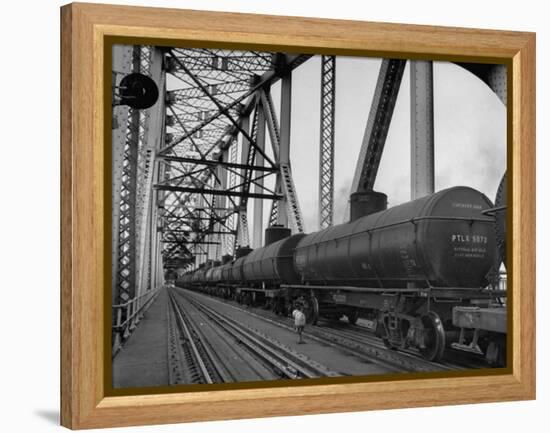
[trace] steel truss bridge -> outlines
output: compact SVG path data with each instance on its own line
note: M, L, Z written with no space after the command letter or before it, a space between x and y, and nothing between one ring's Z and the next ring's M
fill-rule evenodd
M150 109L132 109L125 105L113 104L112 155L112 280L113 332L115 349L130 332L169 272L183 271L234 253L241 246L258 247L262 245L264 200L271 202L268 225L278 224L291 228L293 233L304 232L303 218L293 179L290 157L292 72L310 59L310 55L210 49L170 49L146 46L114 46L113 51L113 94L125 76L138 72L152 78L158 86L160 97ZM381 65L350 192L369 191L373 188L405 67L406 60L383 59ZM434 191L433 66L430 61L410 61L411 89L411 197L416 198ZM335 130L336 58L322 55L321 62L318 201L319 205L319 229L333 225ZM506 69L503 65L460 64L485 82L506 104ZM274 106L271 88L280 81L280 108ZM254 218L248 218L249 199L252 205ZM271 145L270 151L266 150L267 136Z

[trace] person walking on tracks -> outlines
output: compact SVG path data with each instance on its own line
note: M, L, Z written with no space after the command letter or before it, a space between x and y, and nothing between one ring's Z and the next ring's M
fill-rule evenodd
M292 314L293 318L294 318L295 328L299 338L298 343L298 344L302 344L306 342L303 341L302 335L305 325L306 321L306 317L303 311L303 306L301 305L297 305Z

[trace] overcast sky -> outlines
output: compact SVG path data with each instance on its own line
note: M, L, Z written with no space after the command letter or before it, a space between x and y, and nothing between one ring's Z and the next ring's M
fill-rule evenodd
M434 62L435 191L451 186L466 185L478 189L494 200L498 184L506 166L506 110L501 101L483 82L465 70L451 63ZM338 57L336 71L335 188L335 223L343 222L351 185L380 66L380 59ZM293 74L291 151L292 169L307 232L318 230L318 184L320 93L320 57L315 57L300 66ZM388 194L389 207L410 200L410 85L409 68L407 63L374 189ZM280 86L276 84L272 89L274 104L278 110ZM267 203L264 212L266 218L269 211Z

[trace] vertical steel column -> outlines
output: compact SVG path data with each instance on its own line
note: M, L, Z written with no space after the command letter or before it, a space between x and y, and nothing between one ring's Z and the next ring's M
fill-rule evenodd
M135 296L136 281L136 201L138 156L140 132L140 111L135 109L130 109L129 111L123 161L122 166L122 172L115 172L112 176L121 176L120 202L112 205L119 206L118 243L118 249L116 283L114 288L115 294L114 304L123 303ZM134 46L132 53L132 71L140 71L140 46Z
M334 56L322 56L321 75L321 97L320 120L320 144L319 167L319 227L322 229L331 226L333 222L334 174L334 157L335 101L335 89L336 61Z
M221 256L226 253L227 236L225 235L216 234L215 239L221 243L216 246L216 260L220 260ZM221 165L217 167L217 176L220 183L219 187L222 191L227 189L227 169ZM221 195L217 195L214 207L218 209L225 209L227 206L227 197ZM228 148L222 152L221 159L222 162L228 162L229 156ZM218 222L215 225L214 230L218 232L222 231L223 225ZM225 215L225 211L214 210L215 215Z
M425 196L434 192L434 131L433 78L433 63L429 61L410 61L411 115L411 198L415 199Z
M280 118L280 136L279 159L279 164L290 164L290 146L291 124L291 110L292 88L292 71L288 71L282 78L281 85ZM277 223L288 228L288 206L287 197L284 196L277 204ZM278 188L276 190L277 194L282 191L282 184L281 174L279 173L276 180Z
M157 191L153 191L153 198L151 202L150 245L151 253L150 252L152 266L149 284L150 289L156 289L158 282L158 276L163 275L165 271L161 268L158 268L159 262L158 257L160 253L158 246L158 227L157 223L158 219L157 204L156 206L157 198ZM158 178L158 169L157 167L157 180Z
M247 218L247 208L246 207L238 209L237 230L237 235L235 238L235 243L234 250L237 244L240 246L249 246L249 236ZM249 151L251 146L247 138L243 135L241 135L241 163L243 166L247 164ZM252 121L252 128L250 124L250 116L245 116L242 120L242 126L243 130L248 131L250 135L254 126ZM246 175L246 169L241 170L241 177L244 179ZM243 201L241 198L241 204Z
M198 251L206 253L206 254L198 254L199 259L197 264L200 265L208 260L208 249L200 246L199 244L193 244L196 253ZM194 205L199 208L203 208L205 205L204 199L202 195L199 195ZM200 225L202 224L201 220L195 220L191 223L196 225L200 229ZM196 216L200 216L200 210L193 213ZM206 241L206 236L205 239Z
M216 245L213 244L216 240L215 236L212 233L205 235L204 240L209 243L206 245L208 253L208 259L213 260L217 260L216 253ZM206 194L206 203L204 207L216 207L217 202L216 197L212 194ZM210 176L208 183L208 189L212 190L216 189L216 181L214 176ZM204 211L201 212L206 218L207 213ZM206 225L208 226L210 224L210 220L208 220ZM211 212L215 214L214 210ZM209 202L212 206L208 205Z
M236 233L237 228L235 223L236 223L235 213L233 212L227 220L227 224L234 233L233 237L228 236L227 243L227 247L226 254L233 255L235 251L235 247L237 238ZM238 149L238 141L236 136L232 141L230 149L230 163L237 163ZM233 170L229 172L228 187L233 188L236 184L236 174Z
M489 70L487 80L489 86L496 94L506 107L507 103L507 65L495 65Z
M252 248L260 248L263 244L263 207L264 203L262 199L255 198L254 201L254 216L253 227ZM266 117L260 101L259 106L256 145L261 151L265 151ZM263 193L264 178L255 181L254 190L257 193ZM264 157L260 152L256 152L255 165L262 167L264 166ZM252 172L252 179L257 176L258 172Z
M153 246L156 241L156 232L157 222L154 212L156 208L156 192L152 189L158 178L159 162L156 158L156 153L164 143L164 126L165 110L163 98L159 98L156 104L148 110L142 112L142 142L140 148L140 161L138 173L139 180L138 185L137 214L136 218L137 228L137 251L136 258L138 263L136 296L141 295L152 288L152 281L153 269L156 265L156 259L151 255L155 253ZM160 91L164 94L165 84L165 76L162 68L163 58L162 52L156 48L151 48L143 53L146 57L147 72L159 86Z
M127 138L129 115L129 108L126 106L113 106L112 145L112 252L111 256L112 282L112 305L116 304L119 299L120 284L119 267L119 242L121 215L123 209L121 209L121 201L123 178L123 170L127 164L125 156L127 148L126 144ZM113 71L120 73L131 73L133 64L133 48L130 46L118 45L113 45L112 54ZM113 74L113 85L117 85L121 78L117 74Z

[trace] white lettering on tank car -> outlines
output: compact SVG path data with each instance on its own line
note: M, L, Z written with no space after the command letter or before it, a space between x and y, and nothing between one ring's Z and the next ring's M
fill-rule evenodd
M482 209L482 207L480 204L466 203L453 202L451 205L451 206L456 208L473 209Z
M451 237L451 242L460 242L458 243L467 242L476 243L487 244L488 240L486 236L477 234L452 234Z
M472 258L481 259L485 257L487 252L486 248L480 247L457 246L453 248L453 257L458 258Z

